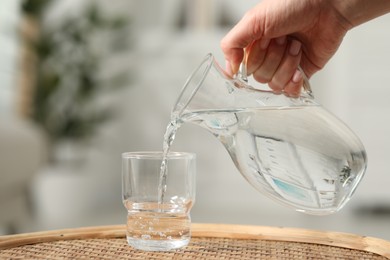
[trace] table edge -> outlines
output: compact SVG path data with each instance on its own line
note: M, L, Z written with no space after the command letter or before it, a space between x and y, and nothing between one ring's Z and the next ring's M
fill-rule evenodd
M390 242L382 239L371 237L339 232L322 231L298 228L260 226L246 225L220 224L209 224L193 223L191 229L192 237L221 237L237 239L259 239L266 240L295 242L326 245L364 251L373 253L390 258ZM112 225L108 226L86 227L38 232L0 236L0 250L26 245L63 240L81 239L112 238L120 238L126 236L126 229L125 225Z

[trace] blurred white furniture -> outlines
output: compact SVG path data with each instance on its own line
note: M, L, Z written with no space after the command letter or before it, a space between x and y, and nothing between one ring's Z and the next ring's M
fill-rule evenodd
M29 185L35 173L37 172L45 157L45 144L43 136L39 129L31 123L15 118L6 119L2 118L0 122L0 227L10 232L15 232L24 225L28 225L29 218L31 215L31 204L29 204Z

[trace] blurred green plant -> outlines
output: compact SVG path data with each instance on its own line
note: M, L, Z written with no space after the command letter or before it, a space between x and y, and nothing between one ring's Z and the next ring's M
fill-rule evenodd
M128 80L128 75L123 73L116 73L108 77L103 77L105 62L121 51L128 50L129 46L128 27L128 20L123 17L114 17L104 14L96 4L89 4L82 13L59 17L55 24L44 24L45 13L55 1L51 0L23 0L22 9L25 15L31 17L37 22L39 31L37 39L31 39L32 50L36 53L37 61L36 71L37 75L33 98L32 117L47 133L52 144L64 140L86 141L94 135L98 126L114 115L113 110L108 106L98 102L106 93L126 84Z

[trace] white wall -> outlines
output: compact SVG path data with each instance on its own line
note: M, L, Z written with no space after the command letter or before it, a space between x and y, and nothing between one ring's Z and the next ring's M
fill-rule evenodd
M387 186L390 182L390 171L387 166L390 155L388 148L390 144L390 103L388 99L390 92L390 34L388 29L390 25L390 15L386 15L354 29L348 33L338 52L325 69L313 78L313 83L319 86L314 88L318 92L318 96L326 107L345 121L361 138L366 148L368 155L368 167L366 175L356 193L356 197L365 201L382 200L390 200L390 191Z
M0 83L1 81L0 90L0 116L5 115L10 115L14 113L15 105L15 97L16 93L15 86L15 82L17 71L16 65L18 56L17 49L18 37L16 29L18 25L19 13L19 0L3 0L0 9Z

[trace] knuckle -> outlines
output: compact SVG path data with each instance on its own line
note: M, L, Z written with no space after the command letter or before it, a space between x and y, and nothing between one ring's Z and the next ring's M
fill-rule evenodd
M263 73L259 73L257 70L253 75L254 79L257 81L261 83L269 83L271 80L271 78L267 77L268 76L261 74Z
M229 44L227 40L225 39L227 38L223 38L220 42L220 46L223 51L226 52L228 49L229 51Z
M251 35L252 39L253 41L262 37L264 33L264 28L262 20L259 16L258 11L257 9L252 9L247 11L244 15L242 20L247 24L247 27L249 31L248 35Z
M279 91L283 90L285 86L280 82L278 82L275 78L269 82L269 84L270 88L274 90Z

